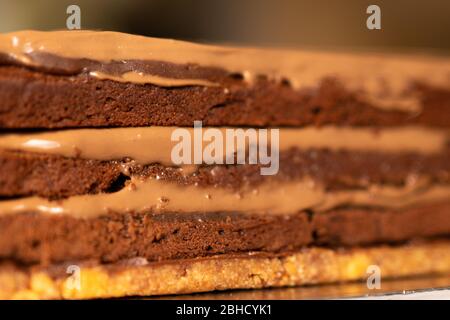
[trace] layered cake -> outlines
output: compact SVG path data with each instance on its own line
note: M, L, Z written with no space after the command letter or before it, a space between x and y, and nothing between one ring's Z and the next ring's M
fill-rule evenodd
M382 279L450 273L450 58L433 56L260 49L210 46L110 32L68 31L47 32L27 31L0 35L0 298L95 298L176 294L219 290L319 284L363 280L377 272Z

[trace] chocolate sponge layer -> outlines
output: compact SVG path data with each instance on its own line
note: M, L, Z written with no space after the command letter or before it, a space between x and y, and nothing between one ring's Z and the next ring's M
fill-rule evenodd
M434 155L423 155L412 153L398 153L331 151L322 149L303 151L295 149L280 153L280 171L273 177L261 176L259 165L200 166L197 171L185 172L177 168L154 164L142 166L128 163L128 175L124 174L123 165L126 161L104 161L70 158L54 155L20 152L6 151L0 152L0 196L5 198L35 195L55 199L81 194L117 191L124 186L130 175L134 175L153 178L157 176L161 179L182 184L196 184L200 186L214 186L238 190L243 187L256 186L269 180L287 181L310 177L330 190L352 188L364 188L371 184L403 185L408 178L422 177L438 183L450 183L450 150Z
M24 264L44 264L77 260L93 259L102 262L110 262L137 257L143 257L150 261L158 261L202 257L215 255L248 252L282 253L313 245L328 246L344 246L367 245L377 243L396 243L412 239L443 236L450 234L450 202L417 207L395 210L359 208L339 209L323 213L305 212L287 216L255 215L240 213L200 213L196 214L178 213L161 214L143 213L116 213L89 219L79 219L68 216L42 215L32 213L0 216L0 258Z
M70 74L55 74L32 70L18 66L0 64L0 127L5 129L32 128L103 127L123 127L157 125L192 126L194 120L203 120L203 125L218 126L298 126L331 124L336 125L369 126L395 126L416 124L445 127L450 127L450 90L429 87L425 84L412 84L410 95L419 97L422 111L416 114L395 110L384 110L376 107L359 96L357 92L349 92L335 78L324 79L315 90L294 90L289 84L270 81L263 78L250 85L234 75L225 74L216 70L211 77L221 85L213 87L193 86L172 88L95 79L84 73Z

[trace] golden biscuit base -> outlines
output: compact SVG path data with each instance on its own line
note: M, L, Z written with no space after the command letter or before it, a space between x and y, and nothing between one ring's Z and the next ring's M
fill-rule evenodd
M397 246L381 246L366 248L333 249L323 248L308 248L292 254L278 257L265 257L258 254L250 254L238 256L226 256L153 263L115 264L106 265L87 263L77 265L45 268L34 267L26 270L4 264L0 269L0 299L81 299L178 294L213 291L217 290L258 288L320 284L352 281L368 278L368 267L374 265L380 268L382 279L417 276L431 274L439 274L450 275L450 241L443 240ZM80 271L71 275L66 273L71 267Z

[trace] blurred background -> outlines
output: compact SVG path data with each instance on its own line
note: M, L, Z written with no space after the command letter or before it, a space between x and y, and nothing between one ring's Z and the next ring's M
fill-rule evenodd
M0 33L23 29L34 29L45 30L64 29L67 16L66 9L69 4L78 4L81 9L81 25L83 29L113 30L150 36L174 38L206 42L289 47L327 47L364 48L369 47L386 48L390 50L419 49L434 49L446 53L450 52L450 1L446 0L308 0L122 0L70 1L62 0L0 0ZM381 7L381 30L367 30L366 25L366 9L371 3Z

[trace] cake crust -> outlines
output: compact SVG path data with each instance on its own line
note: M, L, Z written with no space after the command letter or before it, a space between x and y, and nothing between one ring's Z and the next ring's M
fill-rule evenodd
M366 279L368 267L374 265L380 268L382 281L401 277L440 274L448 274L450 270L450 243L446 241L399 246L379 246L368 248L360 248L333 250L324 248L308 248L285 256L259 256L255 255L227 256L186 260L182 262L147 263L143 261L116 265L79 264L80 286L75 285L70 275L66 273L68 265L56 266L52 269L33 268L29 269L22 269L9 265L3 265L0 269L0 297L6 299L83 299L137 296L148 296L190 293L234 289L252 289L269 287L320 284L353 281Z

